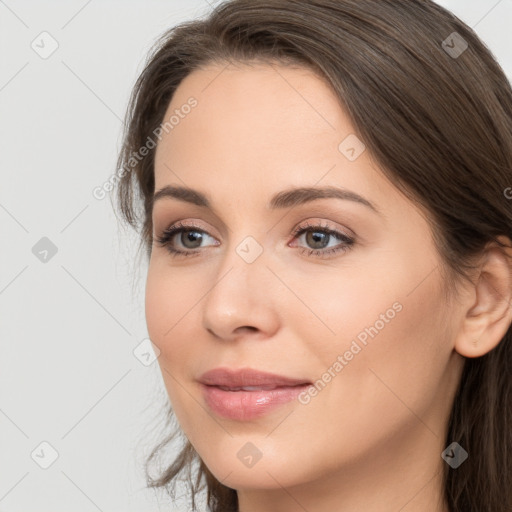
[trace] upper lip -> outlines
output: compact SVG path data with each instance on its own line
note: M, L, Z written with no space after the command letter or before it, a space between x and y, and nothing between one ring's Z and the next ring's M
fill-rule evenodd
M227 368L215 368L202 374L199 380L202 384L213 386L221 386L231 388L255 386L271 389L278 387L288 387L307 384L311 383L306 379L300 379L292 378L248 368L238 369L234 370Z

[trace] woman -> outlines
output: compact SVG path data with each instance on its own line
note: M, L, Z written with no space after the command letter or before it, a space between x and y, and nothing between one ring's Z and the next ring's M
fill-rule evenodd
M235 0L219 4L208 17L173 28L159 40L133 90L119 168L125 169L116 189L123 218L139 230L149 261L146 291L146 317L149 335L160 353L158 361L179 430L155 448L150 460L181 431L187 438L182 450L149 485L171 489L182 473L189 477L193 499L205 482L209 507L214 512L325 511L505 512L512 509L511 417L512 179L512 90L502 70L476 34L452 14L429 0Z

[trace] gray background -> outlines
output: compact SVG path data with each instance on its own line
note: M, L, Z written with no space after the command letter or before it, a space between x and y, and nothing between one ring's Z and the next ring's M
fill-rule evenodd
M80 0L56 2L0 0L0 167L1 177L0 198L0 447L0 512L69 512L171 510L166 494L145 490L141 461L161 434L162 418L159 414L166 397L157 363L148 364L144 312L144 283L147 267L143 259L135 274L131 273L135 260L136 239L134 233L120 230L109 199L95 200L91 190L103 184L116 169L116 158L121 139L121 122L132 85L141 69L145 54L158 35L178 22L205 14L216 2L203 0L119 1ZM444 0L438 3L449 8L477 31L495 55L510 79L512 75L512 0ZM45 60L31 47L32 41L47 51L51 42L37 37L46 30L60 46ZM40 467L52 461L52 449L41 443L48 442L59 455L47 469ZM48 248L44 236L57 248L56 254L40 252Z

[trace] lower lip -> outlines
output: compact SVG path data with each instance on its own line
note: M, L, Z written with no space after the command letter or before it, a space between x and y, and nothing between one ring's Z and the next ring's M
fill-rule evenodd
M231 419L240 420L248 420L260 417L266 414L284 404L296 399L298 395L307 389L311 384L307 384L290 387L279 387L273 390L237 391L227 391L223 390L218 387L201 384L203 395L208 407L215 413L220 416Z

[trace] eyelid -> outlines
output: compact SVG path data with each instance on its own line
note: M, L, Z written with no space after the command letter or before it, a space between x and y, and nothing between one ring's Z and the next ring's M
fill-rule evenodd
M327 230L335 231L339 232L349 238L357 238L357 234L351 229L346 226L343 226L338 223L331 221L325 220L319 217L311 217L298 223L296 227L292 231L292 236L299 232L305 229L311 228L321 228Z
M164 200L160 204L153 207L152 216L152 224L155 232L161 232L179 222L187 222L196 223L198 228L201 224L201 229L211 233L215 232L221 236L227 235L232 230L216 215L210 211L202 211L193 205L168 205L164 204ZM170 224L168 221L171 217L176 220Z
M311 217L298 222L291 232L291 234L295 239L300 232L308 229L309 228L321 228L326 230L337 231L349 238L357 238L356 233L348 227L339 225L339 224L332 221L327 221L318 217ZM200 225L200 221L195 219L185 220L179 219L157 230L154 222L153 240L157 238L157 233L161 233L159 236L172 228L176 228L191 229L203 232L209 236L217 239L218 237L211 234L210 228L206 228Z
M184 228L195 229L199 231L203 231L214 238L219 238L211 234L212 228L201 225L202 221L194 218L185 217L182 219L178 219L170 223L166 223L162 228L157 229L157 224L153 223L154 230L153 231L153 236L155 239L158 233L163 233L174 227L180 226Z

